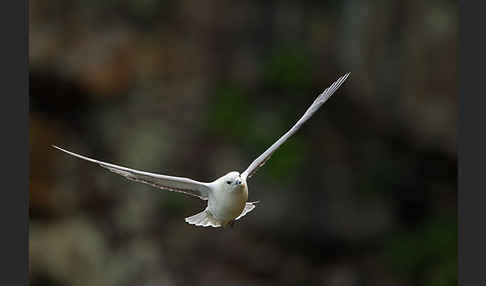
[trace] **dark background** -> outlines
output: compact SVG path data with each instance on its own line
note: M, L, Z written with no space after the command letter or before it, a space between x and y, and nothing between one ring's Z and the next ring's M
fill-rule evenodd
M457 281L457 174L456 131L458 14L456 1L251 1L232 3L221 1L29 1L30 121L30 285L456 285ZM261 200L259 206L230 229L199 228L186 224L183 219L204 209L204 202L179 194L162 191L128 181L97 166L65 155L49 147L52 143L98 159L138 169L210 181L231 170L243 171L249 163L292 126L319 93L345 72L352 72L348 80L299 132L276 152L270 161L249 181L250 200Z

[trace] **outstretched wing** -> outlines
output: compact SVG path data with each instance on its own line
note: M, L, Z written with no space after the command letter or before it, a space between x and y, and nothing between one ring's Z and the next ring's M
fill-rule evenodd
M304 114L290 130L281 137L262 154L252 162L246 170L242 174L242 176L245 180L250 177L255 173L257 169L264 165L274 152L289 138L315 113L330 97L342 84L346 80L350 73L348 73L337 80L323 92L319 95L313 103L307 110Z
M53 145L53 147L66 153L85 160L99 164L100 166L120 175L130 180L147 184L157 188L188 194L198 197L203 200L208 200L208 193L212 190L204 183L187 178L170 176L140 171L116 165L100 161L74 153L63 149Z

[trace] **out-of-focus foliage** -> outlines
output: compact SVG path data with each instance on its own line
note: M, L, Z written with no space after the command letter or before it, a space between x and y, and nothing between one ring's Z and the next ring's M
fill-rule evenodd
M457 281L456 148L457 2L448 0L376 1L130 1L32 0L30 4L30 200L30 275L32 285L433 285L455 285ZM78 160L49 148L52 143L95 158L143 170L210 181L231 170L243 171L247 165L293 125L319 93L345 72L351 72L350 78L309 122L270 159L249 182L250 200L261 200L259 206L232 229L203 229L186 224L183 219L205 208L203 201L128 181L90 163Z

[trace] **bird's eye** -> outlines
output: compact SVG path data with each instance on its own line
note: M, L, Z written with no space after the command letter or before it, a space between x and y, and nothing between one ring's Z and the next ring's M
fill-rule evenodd
M227 184L231 184L231 181L226 181Z

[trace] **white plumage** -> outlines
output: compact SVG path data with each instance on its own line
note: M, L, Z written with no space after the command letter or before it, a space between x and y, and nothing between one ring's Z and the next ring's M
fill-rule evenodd
M140 171L104 162L97 160L71 152L56 146L53 147L73 156L95 163L130 180L147 184L160 189L184 193L208 201L206 209L199 213L185 219L187 223L200 226L224 227L229 224L232 224L255 208L255 202L247 202L248 196L247 180L262 166L263 166L276 150L302 126L330 97L342 84L348 78L349 72L336 81L322 93L318 97L291 129L282 136L263 153L251 163L243 173L235 172L237 171L230 172L212 182L206 183L193 180L188 178L171 176Z

